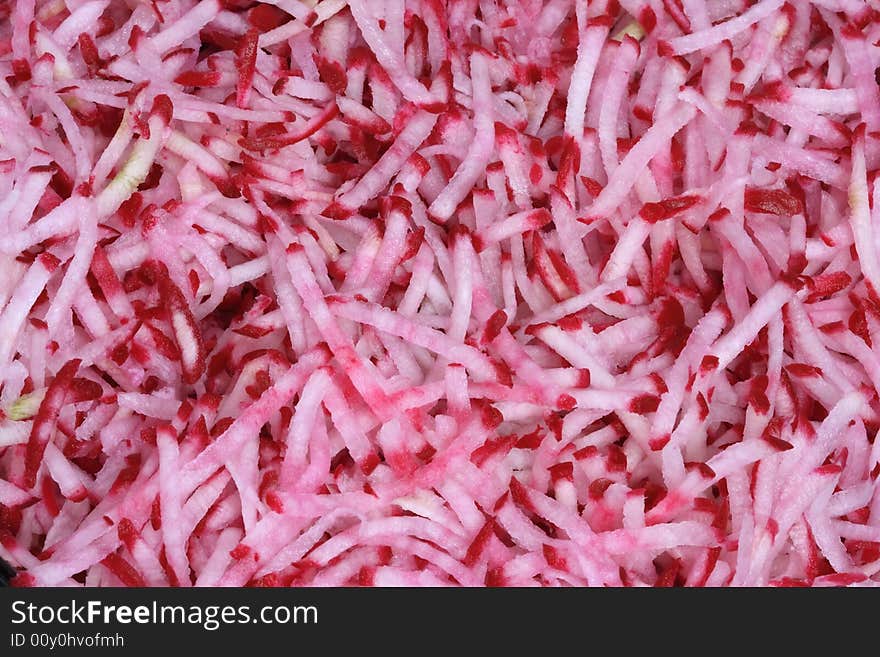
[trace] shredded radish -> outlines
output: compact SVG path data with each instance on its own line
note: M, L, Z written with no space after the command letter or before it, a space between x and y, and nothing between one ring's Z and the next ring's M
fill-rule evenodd
M166 0L156 3L19 1L0 14L0 584L115 586L867 586L880 584L880 159L880 19L868 2L762 0L451 2L440 0Z

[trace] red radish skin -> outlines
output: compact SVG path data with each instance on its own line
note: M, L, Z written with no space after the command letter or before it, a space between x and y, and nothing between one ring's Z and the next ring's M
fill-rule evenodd
M117 2L96 21L76 22L86 9L38 0L0 24L0 269L0 557L17 568L15 586L875 586L880 584L880 262L878 258L880 119L877 67L880 20L858 2L710 1L461 3L441 0L276 2L169 0L140 9Z

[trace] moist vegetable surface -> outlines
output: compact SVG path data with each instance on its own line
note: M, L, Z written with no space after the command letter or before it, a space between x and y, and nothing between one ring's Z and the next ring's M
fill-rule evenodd
M160 586L435 585L707 586L870 585L880 582L880 255L880 86L880 6L861 0L272 0L17 0L0 2L0 556L17 569L12 585Z

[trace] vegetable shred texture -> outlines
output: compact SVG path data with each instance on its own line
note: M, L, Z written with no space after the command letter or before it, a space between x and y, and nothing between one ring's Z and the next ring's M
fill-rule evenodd
M712 586L872 586L880 584L880 18L875 3L856 0L235 0L81 1L15 0L0 3L0 566L0 584L18 586Z

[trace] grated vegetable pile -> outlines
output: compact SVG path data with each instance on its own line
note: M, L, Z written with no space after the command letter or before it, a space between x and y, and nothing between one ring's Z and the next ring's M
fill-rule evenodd
M880 584L880 183L880 5L858 0L15 0L0 2L0 557L16 568L17 586L866 586Z

